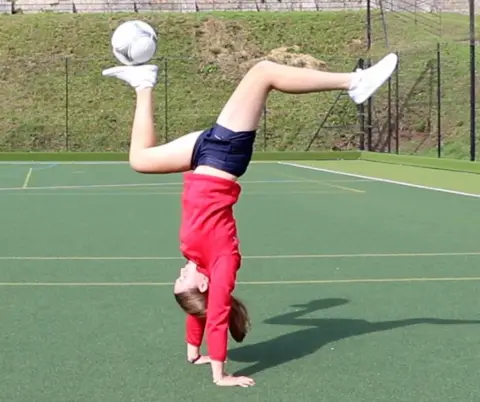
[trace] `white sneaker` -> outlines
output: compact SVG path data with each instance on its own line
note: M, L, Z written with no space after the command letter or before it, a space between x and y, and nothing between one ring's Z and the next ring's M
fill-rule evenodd
M349 95L356 104L361 104L371 97L389 78L395 70L399 58L394 53L390 53L377 63L369 68L364 70L358 69L354 74L351 86L348 92Z
M153 88L156 84L157 79L158 67L154 65L140 65L136 66L123 66L115 67L107 69L102 72L103 76L114 77L124 81L136 89Z

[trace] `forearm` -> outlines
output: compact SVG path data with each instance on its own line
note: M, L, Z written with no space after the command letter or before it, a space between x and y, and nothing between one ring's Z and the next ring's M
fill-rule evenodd
M217 259L215 266L212 269L210 281L210 288L206 326L208 353L211 360L216 363L212 365L212 373L214 377L223 375L223 365L227 357L229 323L232 306L232 293L234 289L236 277L236 271L238 267L238 258L226 255Z
M210 319L207 318L207 325L206 329L207 333L207 339L208 353L211 361L212 375L213 382L216 383L224 378L227 374L225 371L225 362L227 357L228 339L228 319L230 311L230 306L228 304L221 306L224 308L218 309L214 309L216 314L212 314Z

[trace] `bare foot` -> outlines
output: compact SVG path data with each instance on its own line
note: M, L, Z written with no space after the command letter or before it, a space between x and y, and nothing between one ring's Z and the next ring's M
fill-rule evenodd
M196 356L198 357L192 358L188 358L187 361L192 364L199 365L203 365L212 363L211 362L211 360L209 356L201 355ZM224 363L225 365L227 362L227 360L225 360Z
M230 386L238 386L246 388L246 387L250 387L255 385L255 381L251 378L243 376L236 377L234 376L226 375L221 378L214 383L218 386L222 386L226 387Z
M210 357L208 356L200 355L195 358L191 359L189 358L188 360L191 364L200 365L210 364L211 362Z

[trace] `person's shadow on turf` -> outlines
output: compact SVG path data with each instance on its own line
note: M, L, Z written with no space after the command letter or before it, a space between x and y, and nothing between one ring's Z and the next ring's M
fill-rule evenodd
M308 328L282 335L278 337L255 344L241 347L229 351L228 359L239 362L253 363L252 365L239 371L236 375L251 375L288 362L293 361L314 353L324 345L347 338L381 331L385 331L407 326L422 324L452 325L457 324L480 324L480 320L457 320L430 318L415 318L392 321L371 322L360 319L310 318L302 318L302 316L319 310L338 306L348 303L347 299L333 298L312 301L303 305L293 305L298 310L268 319L264 322L268 324L290 326L302 326Z

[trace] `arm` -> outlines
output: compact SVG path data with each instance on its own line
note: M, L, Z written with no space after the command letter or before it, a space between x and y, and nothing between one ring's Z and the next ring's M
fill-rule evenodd
M191 315L187 315L186 320L186 332L187 354L187 359L191 362L198 358L200 354L200 348L203 338L205 329L206 321L204 318L199 318Z
M237 271L240 265L240 255L236 254L230 254L219 258L211 270L207 311L207 321L206 325L208 349L210 355L213 381L217 386L236 386L247 387L255 385L254 379L242 376L238 377L232 376L225 372L225 362L227 355L228 334L232 295L235 285Z
M231 295L235 287L236 273L239 263L240 257L236 255L227 255L219 258L211 269L207 310L207 320L206 324L207 336L208 352L212 362L212 371L214 382L225 375L224 370L224 363L227 355L228 335L229 319L231 308Z

